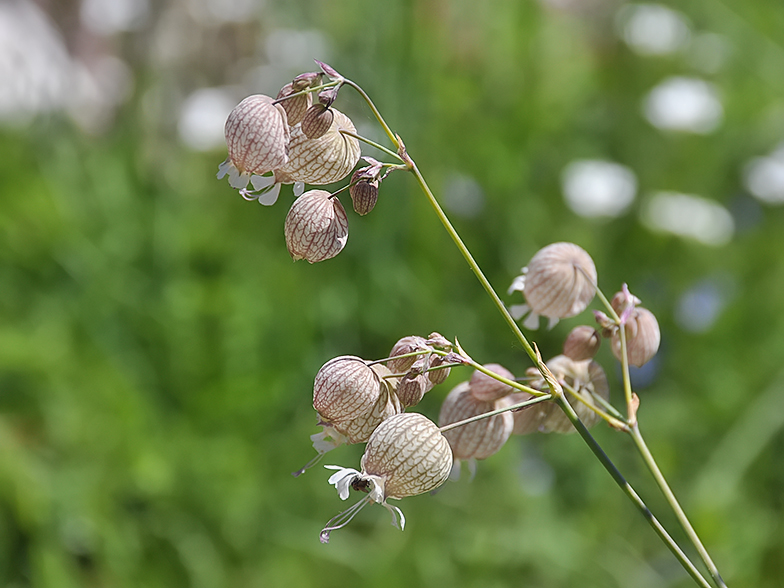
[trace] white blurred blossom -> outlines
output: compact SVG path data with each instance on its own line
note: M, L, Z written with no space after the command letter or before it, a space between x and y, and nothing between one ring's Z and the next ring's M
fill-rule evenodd
M190 148L199 151L207 151L218 147L224 144L224 125L229 114L235 105L236 101L229 90L218 88L202 88L189 95L183 103L178 124L178 130L181 140Z
M633 51L641 55L664 55L676 52L684 48L689 42L691 32L689 23L684 14L661 4L627 4L619 11L616 22L619 35Z
M699 196L672 192L658 192L649 198L642 210L642 222L651 229L694 239L706 245L719 246L726 244L732 239L735 229L733 217L726 208L715 202Z
M138 29L146 22L150 9L149 0L82 0L80 16L84 25L95 33L108 36L122 32Z
M713 85L701 79L684 77L671 77L654 87L644 100L643 106L644 114L650 123L659 129L690 132L700 134L709 134L721 124L723 117L723 108L718 96L718 93Z
M633 171L628 167L612 162L600 160L575 160L566 166L561 175L562 188L567 205L576 213L585 217L617 217L624 213L634 200L637 189L637 179Z
M784 204L784 144L768 156L755 158L746 165L744 172L744 183L749 192L759 200L768 204Z

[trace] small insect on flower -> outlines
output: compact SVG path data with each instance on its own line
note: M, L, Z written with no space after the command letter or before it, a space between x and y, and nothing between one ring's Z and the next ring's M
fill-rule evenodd
M446 439L434 423L419 413L401 413L388 418L379 425L370 437L361 461L362 471L336 466L324 466L328 469L337 470L329 479L329 483L335 486L341 499L347 500L351 488L368 494L361 500L329 521L320 534L320 542L328 543L331 531L345 527L366 504L376 502L388 509L392 515L392 524L402 530L405 526L405 517L399 508L387 503L387 499L399 499L424 493L435 489L447 479L452 466L452 452Z

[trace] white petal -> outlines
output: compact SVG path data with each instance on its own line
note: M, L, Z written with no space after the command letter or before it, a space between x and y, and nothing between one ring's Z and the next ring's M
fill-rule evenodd
M231 163L228 172L229 178L229 182L232 187L236 189L241 189L246 187L248 183L250 174L247 172L241 172Z
M346 500L349 497L351 481L357 476L362 475L358 471L351 468L344 468L341 466L335 466L325 465L324 467L327 469L339 470L328 479L328 483L334 485L338 491L339 496L342 500Z
M254 174L250 176L250 181L253 186L254 190L259 191L263 189L273 185L275 183L275 179L273 175L267 176Z
M293 192L295 197L297 197L301 196L304 192L305 185L304 182L295 182L293 188Z
M507 292L509 295L516 291L520 291L520 292L524 291L525 275L520 275L515 277Z
M513 305L509 307L509 311L511 316L516 320L518 320L524 316L531 308L526 304L521 305Z
M281 184L276 184L267 190L259 193L258 200L259 203L266 206L270 206L274 204L277 200L280 192Z
M225 159L219 166L219 170L217 175L217 179L222 179L229 171L231 163L229 158Z
M531 312L526 319L523 324L527 329L533 330L537 330L539 326L539 315L533 312Z

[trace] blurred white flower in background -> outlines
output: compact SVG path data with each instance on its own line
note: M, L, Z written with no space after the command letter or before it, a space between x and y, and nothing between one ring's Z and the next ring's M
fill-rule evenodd
M694 239L703 244L713 246L725 245L732 239L735 229L733 217L726 208L715 202L699 196L672 192L658 192L649 198L642 209L641 220L645 225L654 230L668 232L680 236Z
M684 77L671 77L654 87L644 100L643 106L644 114L650 123L659 129L690 132L700 134L707 134L715 130L723 121L723 107L718 97L718 93L713 85L701 79Z
M207 151L223 146L225 141L224 134L224 127L229 114L237 103L232 90L225 88L202 88L191 93L185 100L181 108L178 124L178 132L181 140L190 148L197 151Z
M16 124L24 123L36 114L60 109L67 103L72 85L72 67L70 58L60 35L48 18L36 5L28 0L12 0L0 2L0 98L0 117L5 123Z
M729 274L719 274L702 279L687 290L678 298L675 309L674 317L677 324L685 331L696 333L702 333L710 330L734 296L737 289L737 280Z
M755 158L748 163L744 171L744 183L750 193L762 202L769 204L784 204L784 143L768 156Z
M562 188L567 205L578 215L586 217L617 217L624 213L634 200L637 190L637 177L630 168L616 163L600 160L575 160L566 166L561 175Z
M144 25L148 18L150 9L148 0L83 0L81 5L80 18L83 24L94 33L109 36L118 33L137 29Z
M641 55L666 55L679 51L688 45L691 34L689 22L684 14L661 4L629 4L622 7L617 14L616 23L618 34L632 50Z
M443 193L443 203L446 208L457 215L466 218L473 218L480 215L484 207L485 198L483 190L476 180L469 176L459 173L452 173L445 181Z

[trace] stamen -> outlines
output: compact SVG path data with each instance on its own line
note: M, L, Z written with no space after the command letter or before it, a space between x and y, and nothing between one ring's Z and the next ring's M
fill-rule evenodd
M321 543L328 543L330 534L333 531L345 527L364 506L372 501L371 496L365 496L365 497L346 510L340 513L328 521L319 536Z
M301 475L308 469L315 465L324 457L325 453L319 453L302 467L298 470L292 473L293 477L297 477Z

